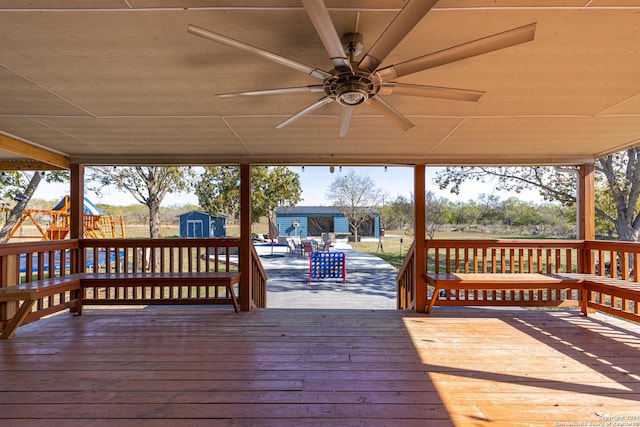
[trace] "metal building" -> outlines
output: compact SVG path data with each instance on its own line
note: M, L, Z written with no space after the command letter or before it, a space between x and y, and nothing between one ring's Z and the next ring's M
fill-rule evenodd
M337 235L351 235L347 219L338 207L318 206L299 206L297 207L279 207L276 211L276 223L280 236L291 236L303 238L321 236L325 233L333 233ZM370 219L362 224L358 231L358 236L379 237L380 233L380 218L377 211L372 210Z

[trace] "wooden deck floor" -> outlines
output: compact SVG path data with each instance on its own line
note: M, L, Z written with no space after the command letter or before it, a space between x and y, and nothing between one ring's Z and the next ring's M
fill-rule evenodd
M153 308L121 310L89 309L78 319L65 313L20 328L13 340L0 342L0 426L43 425L68 426L216 426L221 425L298 426L526 426L611 425L640 426L640 327L599 315L586 319L573 312L438 309L430 316L395 311L272 309L237 314L216 308Z

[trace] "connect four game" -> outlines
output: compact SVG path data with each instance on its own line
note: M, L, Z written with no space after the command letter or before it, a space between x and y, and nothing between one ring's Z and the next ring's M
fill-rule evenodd
M343 252L311 252L310 257L310 266L308 283L318 279L331 279L342 278L343 283L346 283L346 254Z

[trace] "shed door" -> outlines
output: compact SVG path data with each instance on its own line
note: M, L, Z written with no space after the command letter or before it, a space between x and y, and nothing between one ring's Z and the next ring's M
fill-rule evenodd
M375 219L373 218L369 218L361 224L358 228L358 235L361 236L375 236Z
M330 233L334 232L334 217L330 216L330 217L313 216L315 217L308 217L308 236L320 236L324 233Z
M205 237L207 237L203 235L203 229L204 229L202 220L187 220L187 237L200 238Z

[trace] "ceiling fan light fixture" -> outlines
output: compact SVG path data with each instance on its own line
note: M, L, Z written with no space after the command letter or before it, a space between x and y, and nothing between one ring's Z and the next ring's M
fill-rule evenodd
M352 107L360 105L367 101L369 97L369 92L367 86L362 84L359 82L347 82L337 87L336 92L336 100L340 105Z

